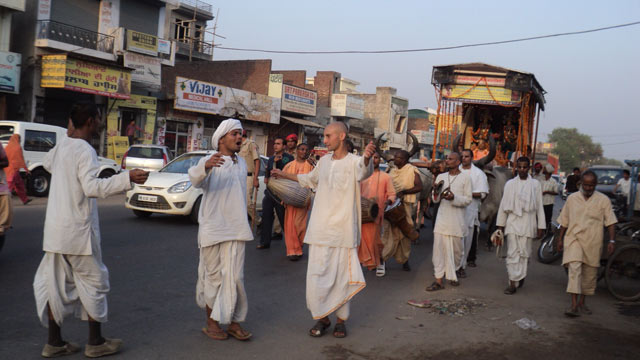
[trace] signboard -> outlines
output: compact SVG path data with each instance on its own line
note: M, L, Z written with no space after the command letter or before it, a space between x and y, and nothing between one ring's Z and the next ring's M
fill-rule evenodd
M161 61L159 58L136 54L137 53L126 52L124 55L124 66L134 69L131 74L132 81L142 83L153 86L154 88L159 89L161 85Z
M66 55L44 55L42 59L41 87L46 88L64 88L65 84L66 65L67 57Z
M347 117L357 119L364 119L364 110L365 104L364 99L356 97L351 95L343 94L333 94L331 100L331 116L336 116Z
M39 21L46 20L50 20L51 14L51 4L52 0L38 0L38 7L37 20Z
M149 55L157 56L158 52L158 39L156 36L148 34L127 29L126 31L127 39L127 50Z
M21 60L21 55L16 53L0 51L0 91L17 94L19 91L20 78Z
M456 75L454 78L454 83L464 85L473 85L477 84L484 87L486 79L486 85L490 86L499 87L505 87L505 78L503 77L498 78L494 77L484 77L485 80L481 80L483 77L478 76L460 75Z
M419 143L422 144L433 145L435 136L435 131L413 130L411 130L411 133L417 137Z
M467 103L490 104L494 105L500 103L501 105L512 106L520 105L521 101L521 92L499 87L479 85L473 88L473 85L447 85L443 87L442 94L443 97L448 100L455 100Z
M129 71L94 63L68 58L64 55L43 55L41 87L63 88L67 90L99 95L120 99L130 99L131 76ZM62 71L64 67L64 76Z
M171 42L170 40L158 39L158 53L170 55L171 53Z
M302 115L315 116L316 114L317 92L286 84L282 84L282 101L281 110L302 114Z
M174 106L175 109L204 113L214 114L231 117L237 114L246 119L268 123L279 124L280 108L280 103L279 99L238 89L231 88L197 80L180 77L176 77L176 82Z
M107 157L113 159L118 164L122 164L122 159L124 155L128 150L129 146L128 137L124 136L116 136L109 138L108 143L107 153Z
M270 74L269 85L268 95L271 97L280 98L282 97L283 74Z

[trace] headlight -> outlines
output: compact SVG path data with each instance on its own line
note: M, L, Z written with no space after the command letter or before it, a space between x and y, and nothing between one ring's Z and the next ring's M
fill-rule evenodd
M172 186L168 189L168 193L182 193L188 190L191 186L191 182L189 181L184 181L176 184Z

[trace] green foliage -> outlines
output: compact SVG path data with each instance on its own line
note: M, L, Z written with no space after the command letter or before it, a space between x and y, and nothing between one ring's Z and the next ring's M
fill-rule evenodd
M604 160L602 146L598 143L593 142L591 136L581 133L575 128L555 128L548 137L549 142L555 143L553 153L559 156L560 168L562 171L569 172L575 167L584 168L596 164L601 164Z

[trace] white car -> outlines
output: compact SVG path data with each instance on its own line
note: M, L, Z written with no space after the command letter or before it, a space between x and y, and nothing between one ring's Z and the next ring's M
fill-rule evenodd
M188 169L198 163L200 159L211 154L212 150L207 151L193 151L179 156L157 172L150 172L147 181L142 185L135 184L133 188L126 193L125 207L133 210L135 215L142 218L148 217L153 213L159 213L188 216L193 223L198 223L198 213L202 194L202 190L192 186L188 175ZM261 157L262 164L259 175L260 186L258 192L256 211L261 211L265 187L264 180L264 170L267 157Z
M31 174L27 181L27 187L32 194L36 196L46 196L49 191L51 175L42 167L42 162L46 153L58 143L59 139L66 136L67 129L58 126L29 122L2 120L0 123L0 143L6 146L12 134L19 134L25 162ZM120 169L117 163L109 158L98 157L100 167L97 176L102 178L106 178L118 173Z

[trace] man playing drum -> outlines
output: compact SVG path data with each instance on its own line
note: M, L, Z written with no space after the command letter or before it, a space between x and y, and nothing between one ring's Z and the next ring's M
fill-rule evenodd
M286 205L285 208L284 233L286 249L286 253L289 260L296 261L302 257L303 253L303 241L307 225L309 206L302 208ZM308 144L302 143L296 147L296 157L295 161L290 162L284 167L283 172L289 174L306 174L313 170L313 166L307 161L308 155Z
M323 335L331 324L328 316L335 311L337 318L337 323L332 334L339 339L347 335L345 323L349 316L351 299L366 286L362 270L359 264L357 249L360 240L361 220L361 199L359 182L370 176L373 170L371 158L376 148L372 142L366 147L362 157L347 152L346 145L347 128L343 122L333 122L324 129L324 143L330 152L321 158L314 170L307 174L298 175L286 174L278 170L273 170L271 175L297 181L304 187L315 187L317 191L304 243L309 244L309 255L306 292L307 306L313 317L317 322L309 332L311 336L318 337Z
M385 207L393 202L396 197L395 191L390 176L379 169L380 161L380 157L376 152L372 157L374 169L373 175L361 182L361 194L363 198L373 199L377 202L379 210L377 218L372 222L362 223L362 239L358 250L358 254L361 264L371 270L376 268L376 275L380 277L385 275L385 266L381 256L383 245L381 241L381 229L383 221Z
M402 205L405 211L405 220L412 226L414 225L412 217L416 211L417 195L422 189L422 184L416 167L408 163L409 155L407 151L401 150L396 153L393 160L395 167L389 172L397 197L402 199ZM392 256L402 265L403 270L410 271L410 267L408 262L411 250L411 240L400 230L398 226L387 221L385 222L384 233L382 237L384 245L383 258L385 261Z
M435 181L433 197L434 202L440 203L434 230L434 239L432 259L434 267L435 281L425 290L434 291L444 289L443 277L447 279L453 287L459 285L456 273L456 265L461 257L462 249L462 239L466 232L465 215L466 207L472 202L472 187L469 175L461 172L459 168L461 156L456 152L451 152L446 159L446 165L449 171L438 175Z

